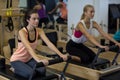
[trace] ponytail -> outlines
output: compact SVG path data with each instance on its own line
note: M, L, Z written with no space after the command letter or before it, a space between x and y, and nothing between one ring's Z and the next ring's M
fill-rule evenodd
M81 17L81 20L84 19L85 15L84 16L84 12Z

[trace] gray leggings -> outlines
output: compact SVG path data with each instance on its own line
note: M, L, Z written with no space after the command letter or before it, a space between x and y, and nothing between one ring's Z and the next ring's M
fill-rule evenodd
M33 71L34 73L33 76L37 75L42 76L42 77L46 75L46 68L44 67L40 67L36 69L35 70L34 72L33 69L34 67L37 62L33 59L31 59L31 60L25 63L20 61L15 61L11 62L11 66L15 69L15 74L16 74L23 77L28 78L32 75Z

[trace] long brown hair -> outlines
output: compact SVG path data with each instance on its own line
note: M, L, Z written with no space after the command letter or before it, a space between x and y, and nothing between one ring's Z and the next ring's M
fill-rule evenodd
M83 11L83 15L82 13L81 20L85 18L85 14L84 13L87 12L88 8L95 8L91 5L89 4L85 6L84 5Z
M31 17L31 14L36 13L37 13L39 12L35 9L29 9L31 10L27 10L25 13L24 20L23 19L24 25L25 28L28 24L27 19L28 21Z

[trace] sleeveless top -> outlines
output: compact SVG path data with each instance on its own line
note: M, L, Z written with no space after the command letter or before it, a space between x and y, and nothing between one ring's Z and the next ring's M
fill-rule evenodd
M86 36L83 35L81 31L74 30L74 32L71 38L73 42L78 43L83 43L87 41L87 40ZM92 30L93 26L92 21L90 21L90 28L88 30L85 24L84 20L79 21L82 23L84 28L86 29L89 34L92 34Z
M67 5L63 2L61 2L62 6L60 9L60 13L61 17L62 18L67 20L67 16L68 12L66 6Z
M18 47L11 57L10 59L11 63L13 61L17 61L28 62L31 58L32 60L32 56L30 54L27 50L23 43L19 40L18 43ZM30 41L30 47L31 45L32 49L35 49L37 45L38 41L37 42L38 37L38 33L36 29L35 30L36 36L34 40L32 41L29 40L29 37L28 30L25 29L27 28L24 28L26 32L26 38L27 36L29 43Z
M44 4L40 4L42 8L39 10L38 9L38 13L41 20L41 18L46 18L47 17L46 12L45 5Z

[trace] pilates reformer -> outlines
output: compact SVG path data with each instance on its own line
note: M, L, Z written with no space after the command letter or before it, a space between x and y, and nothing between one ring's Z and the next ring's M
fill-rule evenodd
M29 79L27 79L21 76L14 74L10 69L10 65L5 65L4 67L2 66L0 70L0 75L1 75L8 79L9 80L54 80L52 79L56 80L59 80L59 76L58 75L53 73L49 71L50 72L46 72L46 76L44 77L40 76L42 77L38 76L33 77L33 74L35 70L37 67L41 67L46 66L41 62L40 62L36 64L33 69L33 73L31 73L31 77L30 75ZM49 63L48 66L51 65L59 63L64 62L64 60L62 58L58 57L57 58L48 60ZM71 58L72 57L68 56L68 60L67 60L68 62ZM4 60L5 60L5 59L4 58Z
M109 51L113 52L117 52L115 55L115 56L112 61L111 63L108 59L100 58L99 59L99 55L103 52L106 52L104 49L98 48L98 51L95 58L91 64L87 65L79 64L71 60L65 63L62 63L58 65L56 64L57 65L52 65L48 67L59 71L63 71L62 74L64 77L66 73L82 78L90 80L100 80L98 79L102 80L101 78L105 76L115 72L120 70L120 66L117 62L118 54L119 56L120 51L118 46L109 46ZM61 66L64 65L65 65L65 67ZM65 77L64 80L66 80Z
M77 64L68 62L68 65L67 67L66 65L67 63L65 62L60 63L52 65L47 66L47 68L53 69L57 71L60 71L61 78L64 78L64 80L66 79L65 77L66 73L73 75L73 76L82 78L92 80L98 80L100 78L104 77L104 76L109 74L112 73L116 72L118 69L118 71L120 70L120 66L117 62L116 60L119 54L119 53L118 49L120 48L113 46L111 46L110 49L110 51L115 50L115 52L117 52L116 56L115 54L116 58L114 57L113 61L111 62L113 63L108 63L111 61L107 60L108 61L104 60L106 61L103 60L101 59L99 60L100 64L95 64L94 63L93 68L87 67L80 64ZM104 52L104 49L100 49L99 47L98 52L99 53L100 53ZM47 53L52 53L50 52L45 47L45 51L47 51ZM51 56L52 55L48 55L46 54L47 56ZM102 63L101 64L101 60L104 62ZM71 78L73 77L69 76L67 76ZM55 55L54 53L54 57L56 57ZM102 69L100 70L96 70L98 69ZM98 54L98 55L99 56L101 54ZM39 48L44 48L42 47L41 47ZM45 56L45 54L43 55ZM102 64L104 63L104 65ZM107 67L106 65L107 63ZM66 66L66 68L64 67ZM114 65L111 65L112 64ZM97 65L97 68L96 67ZM74 80L74 77L73 78Z

